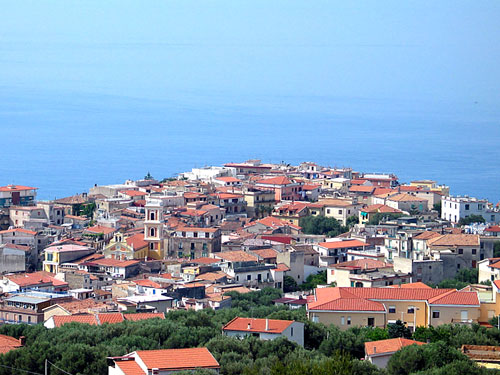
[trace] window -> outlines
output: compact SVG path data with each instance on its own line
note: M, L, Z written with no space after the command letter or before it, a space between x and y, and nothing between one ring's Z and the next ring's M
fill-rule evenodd
M368 317L368 326L370 327L374 327L375 323L375 321L374 317Z
M345 317L343 316L341 316L341 325L345 325Z
M209 248L208 247L206 243L203 243L202 246L202 250L205 251Z
M415 310L414 306L408 306L408 307L407 313L409 314L413 314L414 312L414 308Z
M291 336L293 336L293 327L291 327Z
M440 318L440 313L437 309L436 311L433 311L432 314L432 318L436 319Z
M469 204L465 204L465 210L469 210L470 207Z
M463 249L458 249L458 254L463 254Z
M193 250L195 249L195 243L191 243L190 249Z
M325 210L327 211L327 214L330 214L330 209Z
M396 307L394 306L389 306L389 313L396 313Z
M196 232L194 232L193 235L193 237L197 238L198 237L198 233Z
M457 269L460 269L461 265L459 264L457 264Z
M181 242L179 242L178 249L183 249L183 243Z
M205 232L205 238L209 238L209 233L207 232Z
M155 236L155 228L151 228L150 231L150 236Z
M247 275L247 281L251 281L251 275Z
M347 325L351 325L351 318L349 315L347 318Z
M341 215L342 214L342 210L338 210L338 214Z
M262 275L260 274L257 275L257 280L260 281L262 280Z
M28 316L27 319L28 319L28 323L31 323L31 316Z

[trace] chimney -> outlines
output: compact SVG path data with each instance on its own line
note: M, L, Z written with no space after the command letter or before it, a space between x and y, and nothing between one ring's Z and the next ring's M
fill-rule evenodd
M249 331L251 328L251 324L249 321L247 328Z
M25 346L26 344L26 338L25 336L21 336L20 335L19 340L21 346Z
M269 319L266 318L266 323L265 330L268 331L269 331Z
M374 345L373 350L374 354L376 354L376 348Z

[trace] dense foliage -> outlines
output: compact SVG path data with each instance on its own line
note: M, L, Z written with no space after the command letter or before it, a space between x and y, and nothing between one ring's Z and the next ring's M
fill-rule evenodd
M107 374L106 357L122 355L139 349L178 348L207 346L221 365L221 375L308 374L356 374L362 375L430 374L487 374L487 370L479 368L456 350L463 344L500 345L500 332L497 328L489 329L476 325L472 327L447 325L434 328L418 328L414 336L419 341L435 343L427 346L406 348L392 358L388 371L381 370L360 359L364 357L364 342L408 335L398 324L388 329L354 327L344 331L333 325L328 327L308 320L304 309L292 310L272 305L272 300L280 297L280 292L272 288L246 294L230 293L233 299L233 308L216 311L173 311L168 313L165 320L150 320L99 326L72 324L49 330L42 325L5 325L0 327L0 333L16 337L26 336L27 346L0 356L0 375L22 373L3 366L44 374L44 360L48 360L71 374ZM240 339L223 336L220 327L236 316L295 320L304 322L304 349L285 339L262 341L254 337ZM197 375L208 375L211 371L197 371ZM59 372L53 367L50 374Z
M348 231L350 229L346 226L344 226L337 220L335 218L322 216L308 216L300 219L300 225L302 229L303 233L308 234L321 235L325 235L329 237L335 237L339 235Z
M463 218L460 219L458 223L460 226L469 225L475 223L484 223L486 222L483 216L479 215L470 215L470 216Z
M477 268L467 269L463 268L457 273L453 279L445 279L436 285L428 284L433 287L444 288L461 289L467 286L467 285L474 284L478 283L478 274L479 270Z
M401 213L375 213L370 219L368 223L370 225L377 225L381 222L382 222L396 219L404 215Z

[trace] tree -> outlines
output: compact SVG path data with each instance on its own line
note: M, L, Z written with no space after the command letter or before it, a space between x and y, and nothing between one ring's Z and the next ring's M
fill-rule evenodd
M500 257L500 241L495 241L494 244L494 255L492 256L496 257Z
M325 270L316 274L312 274L307 277L305 282L298 287L302 290L311 290L317 287L317 285L326 285L327 283L327 271Z
M346 222L346 226L349 228L353 227L354 225L359 223L359 218L356 216L351 216L347 218Z
M433 205L433 210L437 211L438 213L438 217L441 217L442 204L441 201L438 202Z
M468 269L463 268L457 273L453 279L446 279L437 284L437 288L452 289L461 289L467 286L467 285L474 284L478 283L478 268Z
M154 179L152 175L151 175L149 171L148 171L144 178L144 180L152 180Z
M293 292L297 290L298 287L296 282L293 278L293 277L286 275L283 280L283 289L285 293L289 292Z
M330 237L335 237L339 235L348 231L348 228L340 224L340 222L334 218L322 216L309 216L301 219L299 224L302 228L302 230L305 234L326 235Z
M479 215L470 215L470 216L463 218L460 219L458 223L461 226L469 225L475 223L485 223L485 220L483 216Z
M377 213L372 216L368 222L369 225L377 225L381 223L379 222L383 222L396 219L404 214L400 213Z
M407 338L411 338L412 335L410 329L404 325L402 321L398 319L395 323L388 324L388 336L391 338L400 338L398 337Z

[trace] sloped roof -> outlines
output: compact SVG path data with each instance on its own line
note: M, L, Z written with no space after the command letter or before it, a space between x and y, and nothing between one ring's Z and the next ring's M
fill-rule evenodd
M402 202L414 202L427 201L423 198L420 198L410 194L402 193L400 193L386 198L391 201Z
M121 313L115 312L113 313L103 313L97 314L97 317L101 325L106 323L110 324L119 323L124 321L123 314Z
M252 250L252 253L256 254L260 257L265 259L276 258L278 253L277 251L271 248L267 248L269 249L262 249Z
M209 368L216 369L220 367L219 364L207 348L201 348L171 349L140 351L136 352L137 356L142 360L148 369L157 368L164 371L171 370L186 370L200 368Z
M12 229L11 229L0 231L0 234L15 233L22 233L26 234L33 235L33 236L37 234L37 232L29 230L22 228L14 228Z
M275 185L288 185L293 183L293 181L292 181L285 176L279 176L271 178L258 180L256 183L258 184Z
M16 349L22 346L19 340L13 337L12 337L5 335L0 334L0 354L4 354L10 351L11 350Z
M359 269L376 269L383 268L392 267L392 265L379 260L363 258L364 259L359 259L330 265L329 268L338 268Z
M352 192L359 192L374 193L372 192L376 189L374 188L376 187L372 186L358 185L354 185L349 187L349 191Z
M391 285L390 287L394 288L398 288L417 289L421 288L426 289L432 289L431 287L422 282L415 282L413 283L409 283L397 285Z
M55 327L60 327L65 324L74 322L82 324L98 325L98 323L95 316L93 315L87 314L83 314L81 315L69 315L53 316Z
M329 249L336 249L347 248L358 247L367 246L367 243L354 239L349 239L351 240L334 241L328 242L324 242L317 244L320 246Z
M69 284L56 278L54 274L44 271L36 271L38 272L18 274L5 275L5 277L20 287L24 288L30 286L34 286L42 284L51 284L54 286L66 286Z
M151 319L157 318L161 319L165 319L165 316L163 312L159 313L140 313L124 314L125 321L126 320L131 321L135 321Z
M281 333L295 321L289 320L281 320L267 319L268 324L268 328L266 331L266 319L246 318L239 317L235 317L223 327L223 331L234 331L253 332L272 333L276 334Z
M321 310L344 311L385 311L384 305L378 302L371 301L365 298L361 298L350 292L345 288L334 287L336 288L322 288L316 289L316 301L310 302L308 304L308 310Z
M148 244L144 239L144 233L138 233L134 235L127 238L126 239L126 244L130 246L135 250L143 249L143 248L148 246Z
M413 239L422 240L428 240L434 238L441 237L441 234L438 233L433 231L425 231L413 237Z
M361 209L362 212L371 213L400 213L403 211L388 206L383 204L373 204Z
M136 362L134 359L130 358L131 359L117 361L115 362L116 364L125 375L145 375L146 373Z
M428 300L429 304L438 305L464 305L479 306L480 304L478 294L477 292L461 291L453 290L440 296L437 296Z
M492 226L488 227L490 228L485 229L485 231L490 232L496 232L494 233L500 232L500 226L496 225Z
M85 232L98 233L108 234L112 233L116 231L116 229L103 226L99 225L96 226L85 228Z
M258 259L257 257L247 252L239 250L235 250L237 251L218 252L220 253L213 254L217 257L225 260L226 261L238 262L249 261L257 261Z
M39 188L19 185L6 185L8 186L4 186L0 187L0 191L2 192L15 191L36 190Z
M397 351L404 347L415 344L416 345L425 345L425 343L413 340L402 338L392 338L394 339L389 339L369 342L365 342L365 353L371 356L371 355L388 353L392 353Z
M447 247L447 246L451 247L462 246L479 246L480 242L479 235L471 234L446 234L439 237L432 238L428 240L428 244L431 246Z

